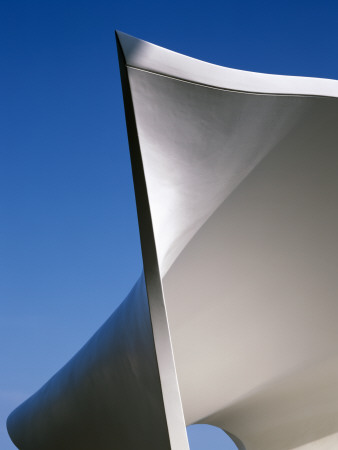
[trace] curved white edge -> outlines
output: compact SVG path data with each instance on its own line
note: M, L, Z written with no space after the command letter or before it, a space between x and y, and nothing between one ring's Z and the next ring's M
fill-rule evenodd
M171 339L158 262L146 182L137 127L128 71L124 51L117 35L117 45L123 96L133 178L136 204L137 209L145 282L147 290L149 310L161 387L161 391L166 417L171 449L184 450L189 449L183 410L178 383L172 347Z
M123 50L127 66L153 72L199 84L207 85L218 88L232 90L266 94L295 95L308 95L338 97L338 81L330 79L266 74L240 70L219 66L192 58L133 37L122 32L116 31Z

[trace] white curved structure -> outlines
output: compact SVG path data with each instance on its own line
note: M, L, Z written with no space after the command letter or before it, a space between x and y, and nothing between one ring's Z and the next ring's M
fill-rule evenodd
M69 364L36 394L10 416L9 431L20 449L62 449L134 449L137 443L129 435L136 426L138 448L188 450L184 425L201 422L221 427L232 436L241 450L334 450L338 444L338 325L338 81L259 74L213 66L119 33L118 45L145 273L122 308L104 326Z

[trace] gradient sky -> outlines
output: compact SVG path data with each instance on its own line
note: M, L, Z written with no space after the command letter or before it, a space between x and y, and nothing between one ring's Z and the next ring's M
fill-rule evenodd
M321 77L338 79L338 4L336 0L308 1L191 1L81 0L1 0L0 5L0 155L0 210L0 446L2 450L14 449L5 431L5 420L10 411L37 389L73 355L114 310L126 295L141 271L142 265L114 33L117 29L184 54L224 66L261 72ZM196 427L190 431L191 450L229 450L234 447L223 438L223 433L209 437L204 428Z

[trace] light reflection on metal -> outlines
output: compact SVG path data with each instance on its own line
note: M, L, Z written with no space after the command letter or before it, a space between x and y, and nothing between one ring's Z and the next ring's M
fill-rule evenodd
M338 441L338 329L336 322L338 311L338 126L338 81L251 73L210 65L119 33L117 39L145 274L122 305L80 352L37 393L12 413L7 424L11 437L21 450L86 449L189 449L184 426L193 423L208 423L226 430L240 448L248 450L315 450L336 448Z

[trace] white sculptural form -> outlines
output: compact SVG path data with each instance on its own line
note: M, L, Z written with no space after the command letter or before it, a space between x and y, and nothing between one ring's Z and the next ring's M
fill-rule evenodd
M125 302L79 353L34 396L13 412L8 421L11 436L20 449L149 449L188 450L185 426L194 423L208 423L224 429L243 450L334 450L338 444L338 210L338 82L333 80L258 74L221 67L195 60L118 32L117 37L144 266L144 273Z

